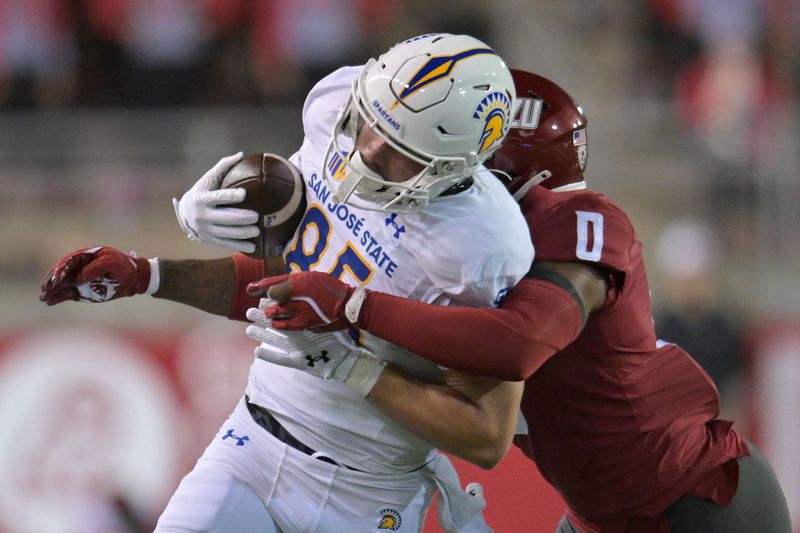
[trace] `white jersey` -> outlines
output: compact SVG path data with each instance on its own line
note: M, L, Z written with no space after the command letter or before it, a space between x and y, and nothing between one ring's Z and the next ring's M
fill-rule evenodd
M326 271L353 285L364 284L371 289L426 302L444 305L494 306L528 270L534 256L528 229L518 206L497 178L482 168L474 177L474 184L468 190L433 200L425 209L399 215L365 210L332 201L333 194L322 177L325 154L338 113L349 97L352 83L362 67L343 67L319 82L309 94L303 108L304 143L291 159L301 169L306 185L307 212L284 256L290 269ZM343 464L373 472L405 472L417 468L431 458L432 447L337 381L324 381L300 371L256 360L251 368L247 392L251 402L264 406L301 442ZM377 355L398 365L415 375L435 380L442 378L440 368L394 345L361 331L361 342ZM330 162L335 176L337 161Z

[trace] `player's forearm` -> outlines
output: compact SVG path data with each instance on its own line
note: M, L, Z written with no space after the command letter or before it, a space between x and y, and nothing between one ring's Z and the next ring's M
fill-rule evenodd
M227 316L230 311L234 296L234 266L230 258L207 260L159 260L160 280L159 289L152 295L155 297L170 300L197 308L216 315Z
M522 391L522 383L500 382L486 378L477 378L455 373L447 373L447 382L443 385L433 384L411 377L389 364L382 374L379 381L367 398L372 404L402 424L416 435L442 450L484 468L492 468L504 456L511 444L516 425Z
M574 339L582 326L582 318L576 302L561 289L546 282L525 279L517 285L499 308L444 307L425 304L381 293L370 293L359 318L359 326L384 339L401 346L439 365L462 372L512 381L526 379L551 356Z

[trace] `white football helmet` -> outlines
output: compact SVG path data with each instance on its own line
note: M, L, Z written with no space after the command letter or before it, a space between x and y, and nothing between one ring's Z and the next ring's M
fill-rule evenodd
M508 131L515 98L514 82L505 62L483 42L466 35L430 34L413 38L396 45L376 60L371 59L353 84L351 97L340 112L325 159L324 175L329 187L336 192L334 200L366 209L395 212L406 212L425 207L430 200L471 177L477 167L500 146ZM391 182L367 168L358 152L349 154L339 146L340 136L349 137L354 143L360 127L366 124L388 144L401 154L425 167L420 173L403 182Z

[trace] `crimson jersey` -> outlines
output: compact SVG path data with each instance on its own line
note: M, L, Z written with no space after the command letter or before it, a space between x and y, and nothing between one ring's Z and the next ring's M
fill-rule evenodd
M530 433L516 437L516 444L535 461L542 475L561 493L569 507L570 521L582 531L656 531L662 525L658 515L684 493L708 497L725 506L735 493L738 468L731 459L748 453L742 438L731 429L731 422L719 420L719 394L707 374L678 346L657 341L652 320L650 299L641 246L626 215L606 197L592 191L554 192L535 186L521 201L536 250L536 261L571 261L594 267L606 276L610 287L605 303L590 315L579 337L546 362L527 379L522 406ZM647 525L645 516L655 518Z

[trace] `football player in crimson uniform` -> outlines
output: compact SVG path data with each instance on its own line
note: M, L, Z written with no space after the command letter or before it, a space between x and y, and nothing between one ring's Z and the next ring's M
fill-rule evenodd
M531 270L496 309L444 308L350 287L322 273L298 273L262 280L249 288L253 294L267 293L281 302L265 308L274 328L326 330L355 326L402 346L446 368L504 380L526 380L521 404L528 430L513 439L566 501L567 509L557 532L607 533L791 531L786 502L772 469L760 452L733 429L732 422L719 419L719 394L707 374L678 346L656 339L641 245L626 214L608 198L587 189L583 176L587 158L586 117L572 99L552 81L518 70L514 74L519 101L512 132L488 165L511 176L510 188L521 203L536 251ZM443 433L458 422L431 418L432 404L458 401L441 387L408 380L389 364L368 399L412 428L432 427ZM479 443L464 442L465 452Z

